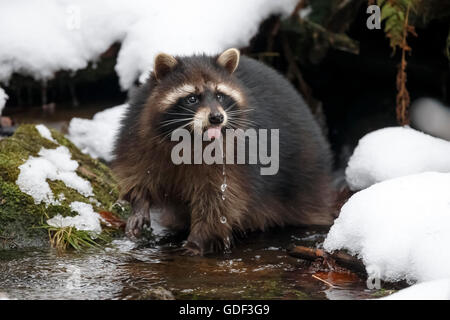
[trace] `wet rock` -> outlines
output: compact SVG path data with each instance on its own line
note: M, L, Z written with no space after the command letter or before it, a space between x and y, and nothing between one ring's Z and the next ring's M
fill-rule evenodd
M142 292L142 293L139 298L141 300L175 300L175 298L173 294L168 290L162 287L158 287L156 288L148 289Z
M72 143L60 133L40 125L23 125L18 128L13 136L0 140L0 249L31 247L49 246L48 232L43 226L47 224L48 220L56 216L63 217L73 217L80 213L73 211L74 203L84 203L90 205L95 212L107 211L123 219L129 214L129 207L123 204L117 205L118 189L116 182L109 168L103 163L83 153ZM24 178L23 174L25 169L31 170L31 160L44 158L48 153L53 155L49 162L42 161L43 164L51 163L55 165L56 170L44 166L40 167L38 162L35 172ZM36 188L41 181L43 188ZM54 151L58 149L65 152L58 153ZM50 176L46 176L44 172L51 172Z
M12 118L0 116L0 139L3 137L7 136L11 136L14 132L15 128L13 125L13 121L10 119Z

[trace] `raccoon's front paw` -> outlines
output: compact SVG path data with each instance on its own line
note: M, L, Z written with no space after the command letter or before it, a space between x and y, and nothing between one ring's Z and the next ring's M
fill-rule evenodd
M207 240L205 240L199 237L197 237L190 235L187 240L185 244L183 246L183 253L184 255L195 256L202 256L213 253L214 252L212 249L211 242Z
M191 241L187 241L183 246L181 255L192 256L203 256L203 249L196 243Z
M125 228L125 232L128 237L132 239L135 239L141 236L141 231L145 228L150 228L151 224L150 218L149 214L136 214L129 217Z

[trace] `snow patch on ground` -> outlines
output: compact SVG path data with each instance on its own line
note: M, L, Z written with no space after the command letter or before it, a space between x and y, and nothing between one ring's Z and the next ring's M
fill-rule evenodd
M93 196L93 190L90 182L77 175L76 170L79 166L77 161L71 159L71 153L66 147L62 146L55 149L49 149L43 148L38 152L39 157L30 156L26 162L19 167L20 173L16 182L21 191L33 197L36 204L43 202L47 204L58 204L60 200L55 200L53 193L47 181L48 180L54 181L59 180L65 183L69 187L74 189L78 192L86 197Z
M450 172L450 142L437 138L428 135L407 127L394 127L382 129L369 133L360 140L352 156L349 161L346 171L346 179L349 186L352 190L360 190L366 188L375 183L389 179L428 171L445 172Z
M75 227L77 230L88 231L92 233L92 235L99 235L102 230L100 222L101 218L99 214L94 211L92 205L85 203L75 201L77 202L72 202L70 206L72 210L78 213L78 215L71 217L63 217L59 214L48 220L47 219L47 224L58 228L71 227Z
M450 300L450 279L441 279L432 281L420 283L399 291L389 296L383 298L380 300Z
M42 137L51 141L57 144L58 144L56 140L53 138L50 131L45 125L40 124L35 126L38 131Z
M8 96L2 88L0 88L0 116L1 116L3 109L6 103L6 101L8 98Z
M450 278L450 251L448 247L450 240L450 173L439 173L429 172L388 180L374 185L353 195L342 208L339 216L335 221L324 243L325 250L330 251L345 249L361 258L365 265L369 276L392 282L404 279L412 283L416 281L420 282L443 278Z
M124 0L79 0L75 2L71 0L47 1L24 0L20 1L3 1L0 13L0 30L9 30L0 34L0 81L7 82L14 72L33 76L37 80L50 79L58 70L67 70L74 71L85 68L89 62L95 62L114 42L122 42L116 67L122 88L128 89L137 77L146 75L152 67L154 56L162 50L172 54L218 53L230 47L245 47L256 33L261 22L270 15L280 13L286 15L291 13L298 1L294 0L223 0L219 1L201 0L192 1L178 0L156 1L136 0L132 1Z
M73 142L82 152L88 154L94 158L101 158L107 161L111 161L114 158L112 153L114 145L115 138L120 126L121 119L128 105L125 104L108 109L98 113L94 116L92 120L87 119L75 118L72 119L69 125L68 134L67 138Z

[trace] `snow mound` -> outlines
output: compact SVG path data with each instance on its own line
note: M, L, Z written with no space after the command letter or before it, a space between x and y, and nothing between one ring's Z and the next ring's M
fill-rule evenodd
M46 179L54 181L59 180L65 183L65 185L76 190L81 194L87 197L94 196L93 190L90 182L77 175L76 170L78 167L78 162L71 159L71 153L66 147L61 146L55 149L49 149L43 148L38 152L39 157L30 156L26 162L19 166L20 172L16 182L21 191L33 197L36 204L44 203L49 204L58 204L59 200L55 199L52 191Z
M35 126L38 131L42 137L51 141L57 144L58 144L56 140L53 138L50 131L45 125L40 124Z
M0 33L0 80L6 82L14 72L30 75L39 80L52 78L53 74L60 70L70 70L75 71L87 67L89 61L94 61L115 42L123 40L128 27L134 22L138 15L140 0L135 6L132 1L118 1L98 0L94 1L80 0L75 2L70 0L50 1L44 1L22 0L23 1L3 1L0 13L0 29L9 31Z
M111 161L113 158L112 152L116 135L119 129L122 116L128 105L120 105L100 112L95 115L92 120L87 119L75 118L72 119L69 125L68 134L67 138L73 142L82 152L88 154L94 158L101 158L107 161Z
M116 70L120 78L120 83L123 88L129 88L138 75L142 82L151 70L155 55L160 52L165 52L175 55L189 55L197 53L217 54L231 47L244 47L248 45L250 40L257 32L260 23L271 14L291 14L298 0L273 1L269 0L236 0L218 1L202 0L192 1L176 0L155 3L146 8L149 13L130 27L119 54ZM160 28L166 25L170 20L170 27Z
M8 100L8 95L6 94L2 88L0 88L0 116L1 116L3 109L6 103L7 98Z
M156 1L136 0L132 1L124 0L79 0L75 2L71 0L47 1L23 0L21 1L3 1L0 13L0 30L9 30L0 34L0 81L7 82L14 72L30 75L39 80L50 79L58 70L69 70L74 71L85 68L89 62L94 62L115 42L122 42L116 67L122 88L128 89L137 77L146 75L152 66L154 55L163 50L172 54L191 54L195 52L218 53L230 47L245 47L256 33L260 23L272 14L290 14L298 0L223 0L219 1L201 0L192 1L178 0Z
M78 213L78 215L71 217L63 217L59 214L48 220L47 219L47 224L58 228L70 227L74 227L78 230L91 232L94 235L98 235L102 232L101 223L101 216L93 210L92 205L85 203L76 201L72 202L70 206L72 210Z
M450 240L450 173L437 173L429 172L388 180L374 185L353 195L342 208L340 215L335 221L324 243L325 250L330 251L345 249L352 254L360 257L364 263L369 276L392 282L404 279L410 282L420 282L443 278L450 278L450 251L448 247Z
M450 300L450 279L441 279L432 281L420 283L399 291L389 296L383 298L380 300Z
M450 142L437 138L428 135L407 127L394 127L382 129L369 133L360 140L353 154L350 159L345 173L347 182L351 190L360 190L366 188L375 183L389 179L428 171L443 172L450 172Z

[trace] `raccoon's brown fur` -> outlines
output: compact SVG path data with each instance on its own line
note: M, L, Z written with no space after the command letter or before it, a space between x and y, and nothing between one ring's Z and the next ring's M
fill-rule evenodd
M134 211L127 224L127 233L131 236L137 236L144 225L150 225L149 207L159 207L162 212L162 219L169 228L190 230L185 249L191 254L204 254L228 247L235 233L265 229L272 226L295 225L313 225L330 226L334 217L334 191L331 180L331 159L328 146L306 105L290 83L272 69L249 58L241 57L236 49L231 49L216 57L202 56L174 57L164 54L159 55L155 61L154 71L148 81L132 99L117 140L113 168L118 178L123 198L131 202ZM221 197L220 187L224 179L222 165L190 164L175 165L171 160L171 151L175 143L168 136L173 128L166 132L163 124L182 124L193 131L212 127L212 112L225 117L220 129L224 129L228 124L242 128L280 129L280 170L273 176L261 176L258 170L262 165L226 164L227 189L225 201ZM183 103L193 95L197 98L197 106L189 108L198 121L188 124L176 118L178 114L188 113ZM222 216L226 217L226 224L219 221Z

